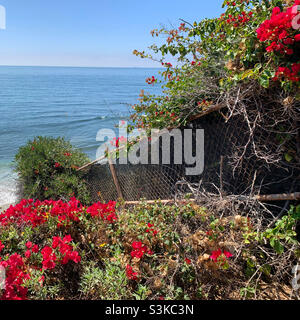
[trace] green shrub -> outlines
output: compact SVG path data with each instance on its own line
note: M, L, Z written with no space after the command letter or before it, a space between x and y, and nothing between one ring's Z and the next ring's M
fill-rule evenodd
M80 291L83 295L83 299L92 299L111 300L115 300L132 299L132 295L129 287L128 286L128 280L124 268L122 268L120 261L117 260L113 262L106 258L105 263L105 269L95 266L95 261L89 261L85 267L83 273L81 277L80 286ZM117 253L114 255L117 256Z
M82 173L75 170L89 161L88 157L83 153L76 149L68 142L63 138L41 137L36 137L33 141L29 141L26 145L20 148L15 158L16 168L23 186L23 196L29 198L33 198L41 200L48 199L56 200L61 199L67 200L74 196L84 203L88 203L90 199L89 193Z

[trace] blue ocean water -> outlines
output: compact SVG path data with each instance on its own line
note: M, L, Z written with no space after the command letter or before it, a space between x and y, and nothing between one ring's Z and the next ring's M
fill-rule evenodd
M150 93L160 93L160 86L150 86L144 81L147 77L158 74L159 69L139 68L92 68L48 67L8 67L0 66L0 73L0 206L15 202L16 176L12 169L12 162L19 147L36 136L63 136L70 140L72 144L84 151L93 160L96 156L96 151L100 144L96 140L97 132L103 128L115 129L115 125L121 120L127 120L132 104L136 103L142 89Z

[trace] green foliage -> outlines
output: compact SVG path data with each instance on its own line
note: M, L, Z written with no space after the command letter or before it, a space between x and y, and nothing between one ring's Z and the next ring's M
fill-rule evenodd
M21 147L15 157L16 169L22 182L24 189L24 197L29 198L33 198L41 200L50 199L57 200L61 198L67 200L74 196L84 203L88 203L90 199L88 190L82 173L76 171L77 168L89 161L88 157L83 153L76 149L68 142L62 138L42 137L36 137L33 141L29 141L25 146Z
M24 282L24 286L28 289L29 294L28 296L29 300L33 299L34 300L44 300L55 299L59 298L59 293L61 292L62 288L62 283L60 282L57 283L52 285L47 283L47 281L42 283L43 271L37 270L32 270L30 279L29 279Z
M248 287L241 288L240 291L240 296L243 298L251 298L255 295L256 291L256 289L255 288L251 286L246 286Z
M295 230L296 224L300 217L300 206L296 207L292 206L287 215L281 219L277 221L274 228L268 229L264 232L262 234L258 235L258 239L261 241L266 238L271 246L278 254L282 254L284 251L284 244L299 244L296 238L297 234Z
M247 85L250 81L257 83L260 87L285 91L294 96L299 88L299 81L291 81L284 77L273 82L279 67L291 68L293 63L299 63L299 46L296 42L293 47L293 55L280 54L266 49L272 41L260 41L257 32L262 23L271 17L273 8L277 6L282 9L292 5L287 5L287 1L282 0L262 1L257 0L241 1L227 1L223 3L224 13L219 17L192 23L183 23L178 27L170 30L164 29L154 29L151 33L153 37L162 37L167 40L161 45L151 45L149 53L134 51L137 56L161 62L165 70L161 72L162 80L163 95L157 96L143 94L140 102L134 106L135 113L133 114L132 119L137 127L145 129L173 127L186 124L188 117L206 110L209 106L220 103L222 95L241 84ZM299 32L290 28L288 32L292 38ZM169 63L167 59L175 60L174 66ZM279 41L276 37L273 41ZM157 78L154 83L158 82Z
M50 216L40 225L34 227L11 220L0 228L1 261L6 261L9 256L17 253L23 257L25 264L24 270L31 275L23 284L28 290L28 299L64 299L68 298L113 300L128 299L144 300L149 299L181 300L198 299L232 298L232 294L240 290L241 298L251 299L260 293L259 282L261 278L272 280L274 275L286 269L291 265L298 253L292 250L299 248L299 244L296 239L295 226L300 217L300 207L291 207L289 214L277 221L275 227L255 232L260 223L255 224L255 219L238 215L223 217L216 213L195 204L175 205L165 205L159 202L152 205L141 202L137 207L121 208L116 221L112 223L97 216L92 217L89 213L93 207L78 207L79 219L73 210L69 211L73 219L64 225L58 224L58 216ZM55 237L63 238L68 235L73 239L71 243L72 249L78 251L81 258L79 263L70 262L62 265L57 261L54 269L40 269L44 258L42 254L43 248L53 247ZM132 256L134 242L137 247L147 246L147 251L141 258ZM38 246L38 252L32 252L28 257L28 242ZM132 267L137 276L134 280L128 276L128 266ZM47 214L52 209L47 205L42 205L41 215ZM242 242L243 234L252 234L248 242ZM61 258L62 253L56 252L57 258ZM273 262L280 261L280 266ZM255 283L255 290L251 283Z
M97 267L95 262L90 262L85 265L79 286L80 284L80 290L86 298L90 298L97 297L97 299L108 300L117 300L128 299L131 295L130 291L127 286L128 281L124 270L121 266L119 261L117 260L113 262L107 259L105 262L105 269Z
M137 289L135 293L133 293L134 298L137 300L146 300L148 298L149 292L149 288L146 286L139 284Z

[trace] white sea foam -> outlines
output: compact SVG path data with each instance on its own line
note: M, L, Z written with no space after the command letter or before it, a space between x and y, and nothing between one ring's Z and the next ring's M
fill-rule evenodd
M0 207L5 207L11 204L15 204L17 201L17 183L16 181L17 175L10 171L5 171L5 172L1 170L0 175Z

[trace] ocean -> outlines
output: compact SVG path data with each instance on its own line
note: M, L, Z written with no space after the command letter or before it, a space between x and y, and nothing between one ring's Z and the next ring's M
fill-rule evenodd
M16 202L16 183L17 175L13 170L13 161L19 147L36 136L51 136L55 137L62 136L71 141L73 145L79 148L89 156L91 160L95 159L99 144L96 140L97 132L101 129L106 128L118 130L114 127L121 120L127 120L132 105L138 102L139 94L142 89L151 94L159 94L161 89L158 85L150 86L145 81L148 76L158 76L159 69L141 68L89 68L55 67L8 67L0 66L0 81L1 85L0 96L0 207Z

